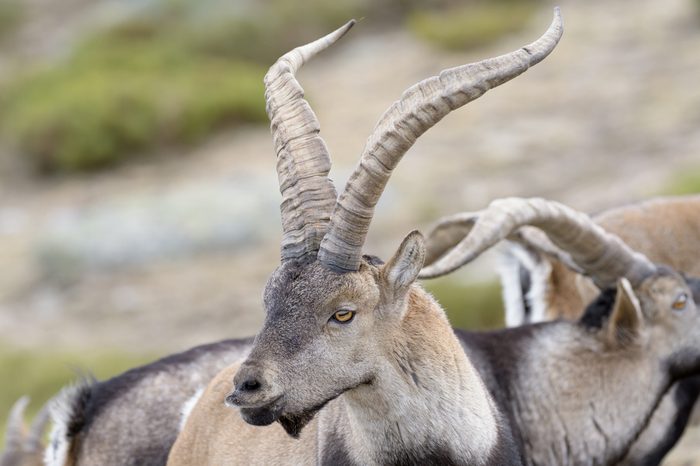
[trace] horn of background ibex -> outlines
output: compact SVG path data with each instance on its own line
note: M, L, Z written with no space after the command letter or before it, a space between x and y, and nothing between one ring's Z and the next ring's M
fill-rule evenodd
M512 53L446 70L411 87L381 117L367 142L358 165L349 180L334 209L329 229L321 244L318 257L325 266L338 272L349 272L358 270L362 255L362 249L376 205L393 170L416 139L450 112L481 96L487 91L519 75L543 59L554 49L560 38L563 30L559 10L555 8L553 22L545 34L536 41Z
M470 232L479 217L480 212L463 212L441 218L431 230L427 237L424 267L431 265L462 241ZM506 239L519 244L526 249L531 249L555 259L562 263L574 272L583 274L584 272L573 260L568 252L562 250L553 244L546 234L534 227L524 226L508 235Z
M311 43L298 47L282 56L269 70L264 79L265 86L266 108L270 121L277 161L277 170L282 197L281 210L283 233L281 248L282 261L299 258L318 251L321 240L326 233L329 221L337 196L334 185L328 177L331 161L326 145L319 135L320 127L318 120L304 97L304 92L295 77L296 71L311 58L337 41L354 25L355 21L351 20L339 29Z
M5 443L5 452L15 451L19 451L22 447L26 433L25 431L24 416L24 412L29 402L29 398L27 396L23 396L14 403L9 414L6 426Z
M493 201L488 208L478 214L478 219L469 233L462 241L442 257L422 270L419 276L423 278L432 278L446 274L469 262L522 226L531 225L544 231L554 244L568 253L573 261L592 278L595 284L602 289L614 286L618 278L626 276L634 286L638 284L656 269L653 263L642 254L632 250L617 236L607 232L593 221L589 216L556 202L538 198L529 199L509 198Z
M49 405L47 402L36 415L33 420L30 427L25 448L31 451L39 452L44 449L43 442L44 434L50 422L50 412Z

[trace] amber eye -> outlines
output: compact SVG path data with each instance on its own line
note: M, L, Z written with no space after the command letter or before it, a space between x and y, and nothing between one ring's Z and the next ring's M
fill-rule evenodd
M681 293L672 304L672 308L679 311L685 309L688 299L688 295L685 293Z
M333 314L332 319L340 323L349 323L354 317L355 313L354 311L346 310L340 310L342 311L338 311Z

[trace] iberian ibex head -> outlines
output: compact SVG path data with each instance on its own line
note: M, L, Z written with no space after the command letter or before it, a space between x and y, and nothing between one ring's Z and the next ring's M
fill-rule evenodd
M287 53L272 66L265 79L267 106L275 147L280 188L283 234L280 265L270 278L264 291L265 323L256 340L251 353L234 378L235 390L226 398L228 403L239 407L246 422L263 426L278 420L294 436L323 405L346 392L349 399L372 386L384 373L402 364L401 353L421 350L404 347L408 333L419 335L439 331L428 327L428 320L414 319L407 324L407 315L429 314L451 333L445 317L430 297L413 286L425 258L423 238L417 231L409 234L386 265L362 255L362 250L375 207L394 168L416 139L451 111L483 95L488 90L510 80L545 58L558 43L562 30L558 9L552 25L540 39L512 53L450 69L410 87L383 115L368 140L359 163L339 198L329 177L330 156L319 134L319 125L294 75L301 65L344 35L353 26L353 21L325 37ZM428 348L414 364L430 364L431 353Z

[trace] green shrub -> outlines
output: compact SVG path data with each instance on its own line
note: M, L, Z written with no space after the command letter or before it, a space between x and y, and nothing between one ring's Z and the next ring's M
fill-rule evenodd
M451 50L462 50L474 48L489 44L507 34L519 31L527 25L536 10L537 6L534 2L526 1L516 2L494 2L474 3L459 7L433 11L423 10L416 11L409 15L408 22L409 29L419 37L439 47Z
M146 12L90 37L76 49L70 58L54 67L19 77L5 87L0 96L0 120L6 135L33 167L44 172L73 172L99 169L152 152L160 145L196 143L221 127L244 122L266 122L262 80L266 68L292 44L304 43L341 24L370 3L365 0L345 0L329 4L316 0L301 4L288 0L273 0L242 14L217 11L218 17L194 2L158 1Z
M47 400L53 396L64 386L76 380L80 374L93 374L100 379L107 378L153 359L147 356L117 352L99 351L87 353L74 353L49 350L27 350L0 346L0 380L13 382L0 384L0 439L4 437L6 418L13 403L23 395L29 395L32 400L27 412L32 417Z
M135 54L133 47L111 44L103 46L99 41L85 47L69 62L55 69L40 72L21 80L7 89L1 101L3 126L22 152L29 157L32 165L44 171L85 171L110 166L124 159L142 154L160 144L194 143L225 124L240 122L261 122L266 120L262 84L263 68L253 64L205 57L188 56L171 47L154 46L142 48Z
M469 330L490 329L504 327L504 309L501 296L501 288L498 282L473 283L465 284L452 277L447 277L423 282L424 287L431 292L446 311L451 324L455 327Z

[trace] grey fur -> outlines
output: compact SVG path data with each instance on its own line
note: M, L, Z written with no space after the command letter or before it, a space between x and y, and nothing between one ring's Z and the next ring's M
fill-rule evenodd
M500 269L508 325L565 318L574 319L588 302L593 286L585 279L563 265L554 257L529 245L510 242L502 249L503 265ZM700 273L700 264L695 258L700 230L700 195L658 198L630 204L601 212L593 217L595 221L608 230L621 236L629 245L658 262L672 266L677 270L692 274ZM694 379L669 388L669 394L660 404L648 426L631 449L624 464L634 465L646 458L656 458L650 463L646 460L641 464L654 464L664 457L681 437L689 418L685 410L690 410L698 396L697 390L687 390L695 385ZM700 286L691 280L690 285L696 297L696 302L700 301ZM676 402L678 392L684 394L683 410L679 409ZM695 417L697 421L700 408L696 408Z
M82 384L76 388L65 390L54 403L56 407L52 414L55 427L47 453L47 463L52 466L67 466L74 463L83 466L113 465L128 466L165 464L169 450L179 431L181 406L212 378L222 368L246 355L253 340L226 340L212 344L200 346L162 359L150 364L133 369L106 381Z

